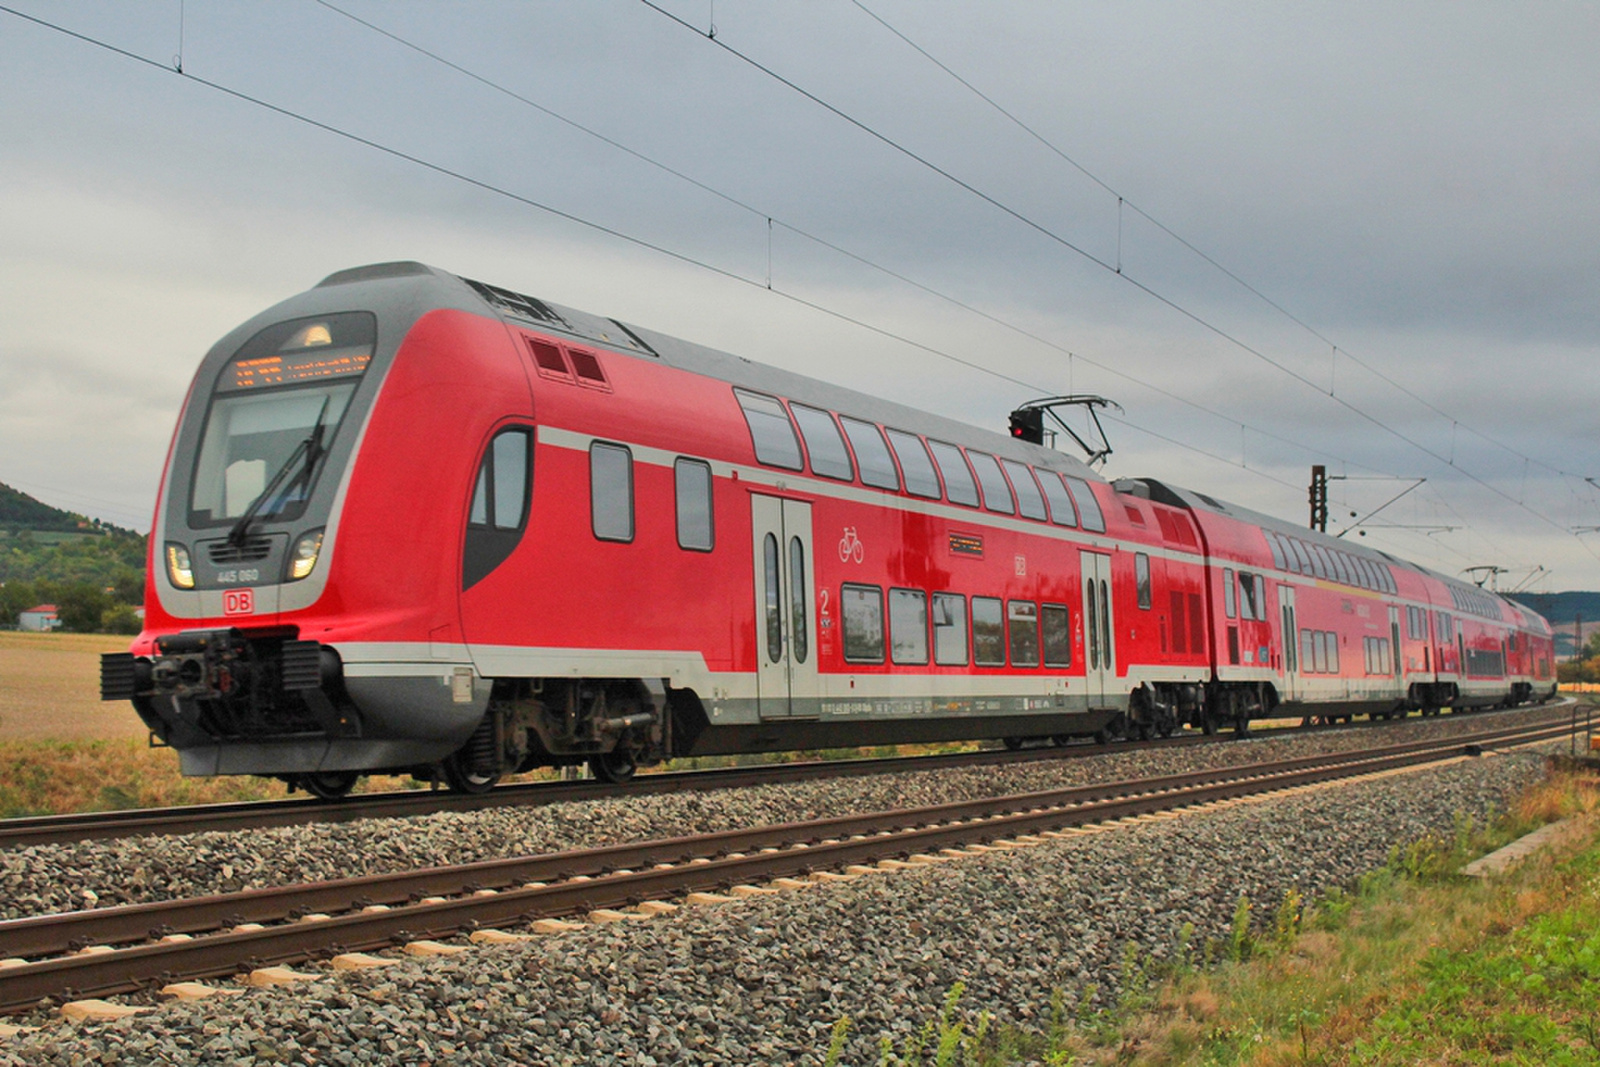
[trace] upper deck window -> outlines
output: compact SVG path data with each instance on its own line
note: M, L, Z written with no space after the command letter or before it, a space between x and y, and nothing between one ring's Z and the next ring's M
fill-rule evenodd
M841 420L860 467L862 482L867 485L892 490L899 490L900 483L893 459L878 427L872 423L841 416Z
M1001 463L1009 477L1016 494L1020 513L1026 518L1043 520L1047 517L1043 498L1028 466L1014 460L1002 459Z
M813 472L824 477L847 481L853 480L854 472L848 451L830 413L791 402L790 409L805 441Z
M942 474L947 497L950 502L970 506L977 506L979 502L977 487L960 449L942 442L930 440L928 446Z
M214 525L239 519L254 507L257 518L293 519L300 516L357 385L373 355L376 337L376 317L362 311L278 323L254 335L221 371L208 412L192 480L189 508L190 526Z
M1077 506L1084 530L1105 533L1106 527L1102 512L1090 486L1084 479L1068 475L1061 475L1062 479L1067 485Z
M1055 473L1048 471L1041 471L1038 481L1048 501L1052 522L1060 526L1074 527L1078 525L1076 511L1070 495Z
M942 495L939 480L928 454L921 440L915 435L888 428L886 432L904 475L906 491L914 495L938 500Z
M735 393L744 412L751 434L756 458L763 464L797 471L803 469L800 447L792 424L782 405L776 398L735 389Z
M969 450L967 454L973 469L976 473L983 491L984 504L987 510L1004 514L1015 514L1016 508L1012 492L1000 470L995 458L985 453Z

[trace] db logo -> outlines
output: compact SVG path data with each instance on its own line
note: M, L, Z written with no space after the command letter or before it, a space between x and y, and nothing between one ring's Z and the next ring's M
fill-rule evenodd
M254 614L253 589L247 589L228 590L224 591L224 614L229 616Z

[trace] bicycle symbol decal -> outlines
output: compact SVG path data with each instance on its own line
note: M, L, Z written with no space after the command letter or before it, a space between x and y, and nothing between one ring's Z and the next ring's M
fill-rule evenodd
M856 527L845 527L843 536L838 544L838 551L841 562L848 562L852 560L858 564L864 561L864 545L857 535Z

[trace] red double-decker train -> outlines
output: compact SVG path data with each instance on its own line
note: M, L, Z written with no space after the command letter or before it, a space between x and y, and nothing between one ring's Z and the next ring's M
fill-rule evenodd
M275 775L324 797L343 794L366 772L409 772L475 791L518 769L584 763L611 782L670 757L921 741L1165 734L1274 716L1383 716L1530 701L1554 692L1551 630L1535 613L1469 584L1151 478L1108 482L1063 453L410 262L343 270L242 325L211 349L194 379L169 453L150 540L145 632L102 665L102 696L130 700L156 737L178 750L185 775Z

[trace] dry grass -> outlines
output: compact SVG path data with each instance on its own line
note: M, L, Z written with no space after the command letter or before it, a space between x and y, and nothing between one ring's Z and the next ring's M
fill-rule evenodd
M0 631L0 741L25 740L78 740L146 738L146 730L130 703L99 701L99 658L101 653L127 651L129 637L81 634L40 634Z
M179 774L177 755L170 749L150 749L142 737L68 741L36 740L0 741L0 817L150 807L282 797L283 784L253 777L185 778Z

